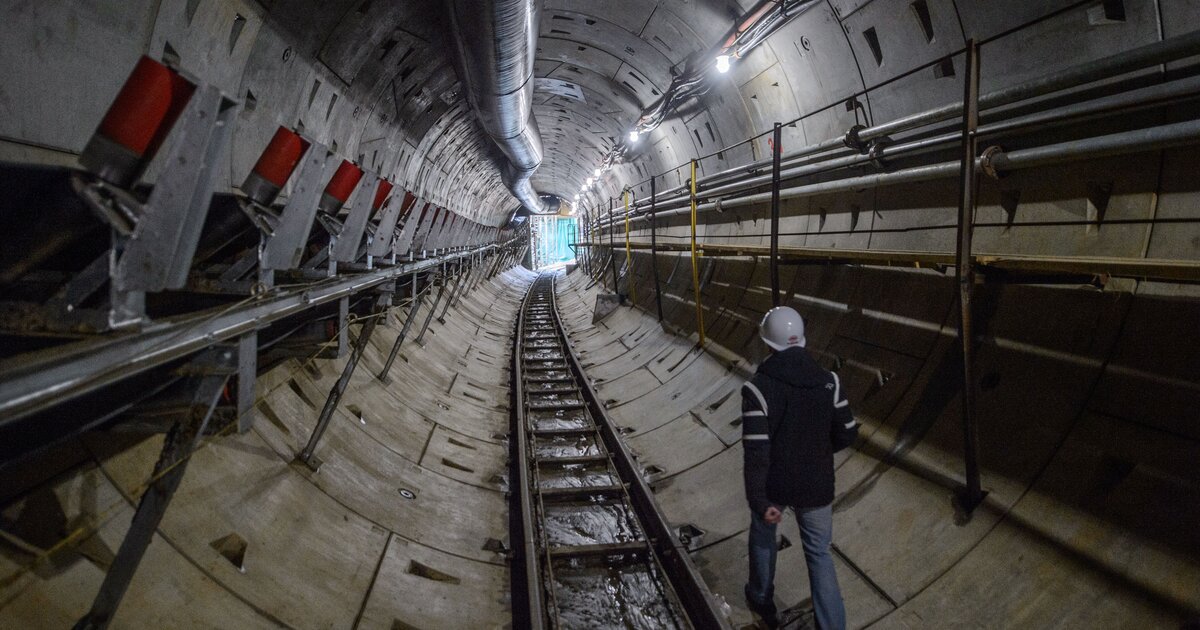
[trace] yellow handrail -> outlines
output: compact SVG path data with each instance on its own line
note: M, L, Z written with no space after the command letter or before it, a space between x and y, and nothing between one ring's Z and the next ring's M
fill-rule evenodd
M696 176L697 162L694 158L690 164L690 203L691 245L692 279L696 309L697 327L699 338L699 347L703 348L705 344L705 333L698 270L698 257L696 240L697 207L696 184Z
M625 207L625 236L627 271L627 285L630 297L631 305L636 305L636 295L633 268L634 264L631 254L630 239L630 220L629 216L630 206L630 191L626 190L624 195Z

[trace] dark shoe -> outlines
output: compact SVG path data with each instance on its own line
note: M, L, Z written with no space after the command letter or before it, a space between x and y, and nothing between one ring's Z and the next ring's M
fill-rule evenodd
M753 600L746 592L745 600L749 609L755 614L759 616L766 627L772 630L779 627L778 612L772 597L765 604L761 604Z

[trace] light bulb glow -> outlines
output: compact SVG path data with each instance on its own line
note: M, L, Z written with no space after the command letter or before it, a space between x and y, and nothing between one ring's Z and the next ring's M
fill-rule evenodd
M639 136L639 134L637 130L631 130L628 137L631 143L637 143Z
M719 73L724 73L728 72L731 66L730 55L720 55L716 57L716 68Z

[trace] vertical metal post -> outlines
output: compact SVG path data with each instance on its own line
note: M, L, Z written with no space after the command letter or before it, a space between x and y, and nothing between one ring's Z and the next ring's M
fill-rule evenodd
M241 336L238 341L237 359L238 363L236 410L238 421L238 433L245 433L251 429L255 418L254 408L256 397L255 386L257 374L258 335L256 330Z
M698 256L696 240L697 210L697 160L693 159L690 163L690 233L692 276L699 342L699 347L703 348L705 344L705 335L699 278Z
M618 298L618 303L623 303L623 299L619 291L618 276L617 267L615 261L615 223L613 217L613 200L610 196L608 213L609 221L608 227L610 246L610 257L613 263L612 268L612 273L614 286L613 289Z
M629 215L630 199L630 192L627 188L624 195L625 208L624 213L625 237L627 288L629 292L631 305L636 305L636 294L634 276L634 263L632 258L630 240L630 219Z
M346 325L349 315L349 296L341 298L338 302L338 327L336 339L337 340L336 357L340 358L344 355L349 345L348 328Z
M390 301L391 293L383 293L378 299L373 313L362 326L343 371L338 380L330 391L310 439L300 454L299 459L314 471L319 468L320 462L314 455L315 449L327 428L338 405L347 388L353 373L378 322Z
M661 323L664 319L661 295L661 291L658 267L656 253L657 246L656 237L656 176L652 175L650 179L650 220L651 242L651 260L654 284L656 306L658 319Z
M582 265L582 249L580 245L580 238L581 234L578 217L572 222L572 242L574 243L573 252L577 267Z
M587 248L582 245L586 229L585 222L586 218L581 209L576 211L575 227L576 231L576 235L575 242L577 243L576 250L576 259L577 265L586 275L587 267L586 252Z
M602 272L603 264L603 256L600 250L601 244L601 236L598 229L599 217L599 209L594 207L589 215L588 234L589 232L589 241L592 245L592 251L589 255L590 261L590 275L594 280L598 278ZM592 216L593 212L596 215L594 221ZM601 265L597 265L596 262L601 262Z
M780 196L781 148L782 128L781 124L776 122L773 131L772 166L770 240L770 274L772 301L773 306L781 306L781 301L778 256Z
M153 472L152 481L140 499L129 529L102 583L89 612L74 625L75 630L98 630L107 628L120 604L185 472L190 457L199 445L228 379L236 370L233 348L217 346L184 369L192 373L189 379L192 392L190 404L168 433Z
M602 248L603 244L603 232L601 228L601 209L596 207L596 218L592 226L593 231L599 257L600 264L593 266L594 279L598 282L602 282L604 274L607 268ZM611 251L609 258L611 261Z
M962 416L966 486L960 498L960 505L965 515L970 515L983 499L978 462L978 431L974 411L975 363L972 297L974 282L972 247L973 225L976 196L976 181L975 164L978 117L978 99L980 66L978 44L971 39L966 45L963 124L961 145L960 198L957 232L956 271L960 302L959 332L963 361Z

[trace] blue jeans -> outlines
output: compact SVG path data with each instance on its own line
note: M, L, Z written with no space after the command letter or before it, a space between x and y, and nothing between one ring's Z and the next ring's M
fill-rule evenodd
M828 505L796 512L809 576L815 615L818 627L824 630L844 630L846 623L845 612L831 553L832 529L832 508ZM774 594L774 579L777 550L776 526L765 522L761 514L753 514L749 537L749 580L745 594L757 604L771 604Z

